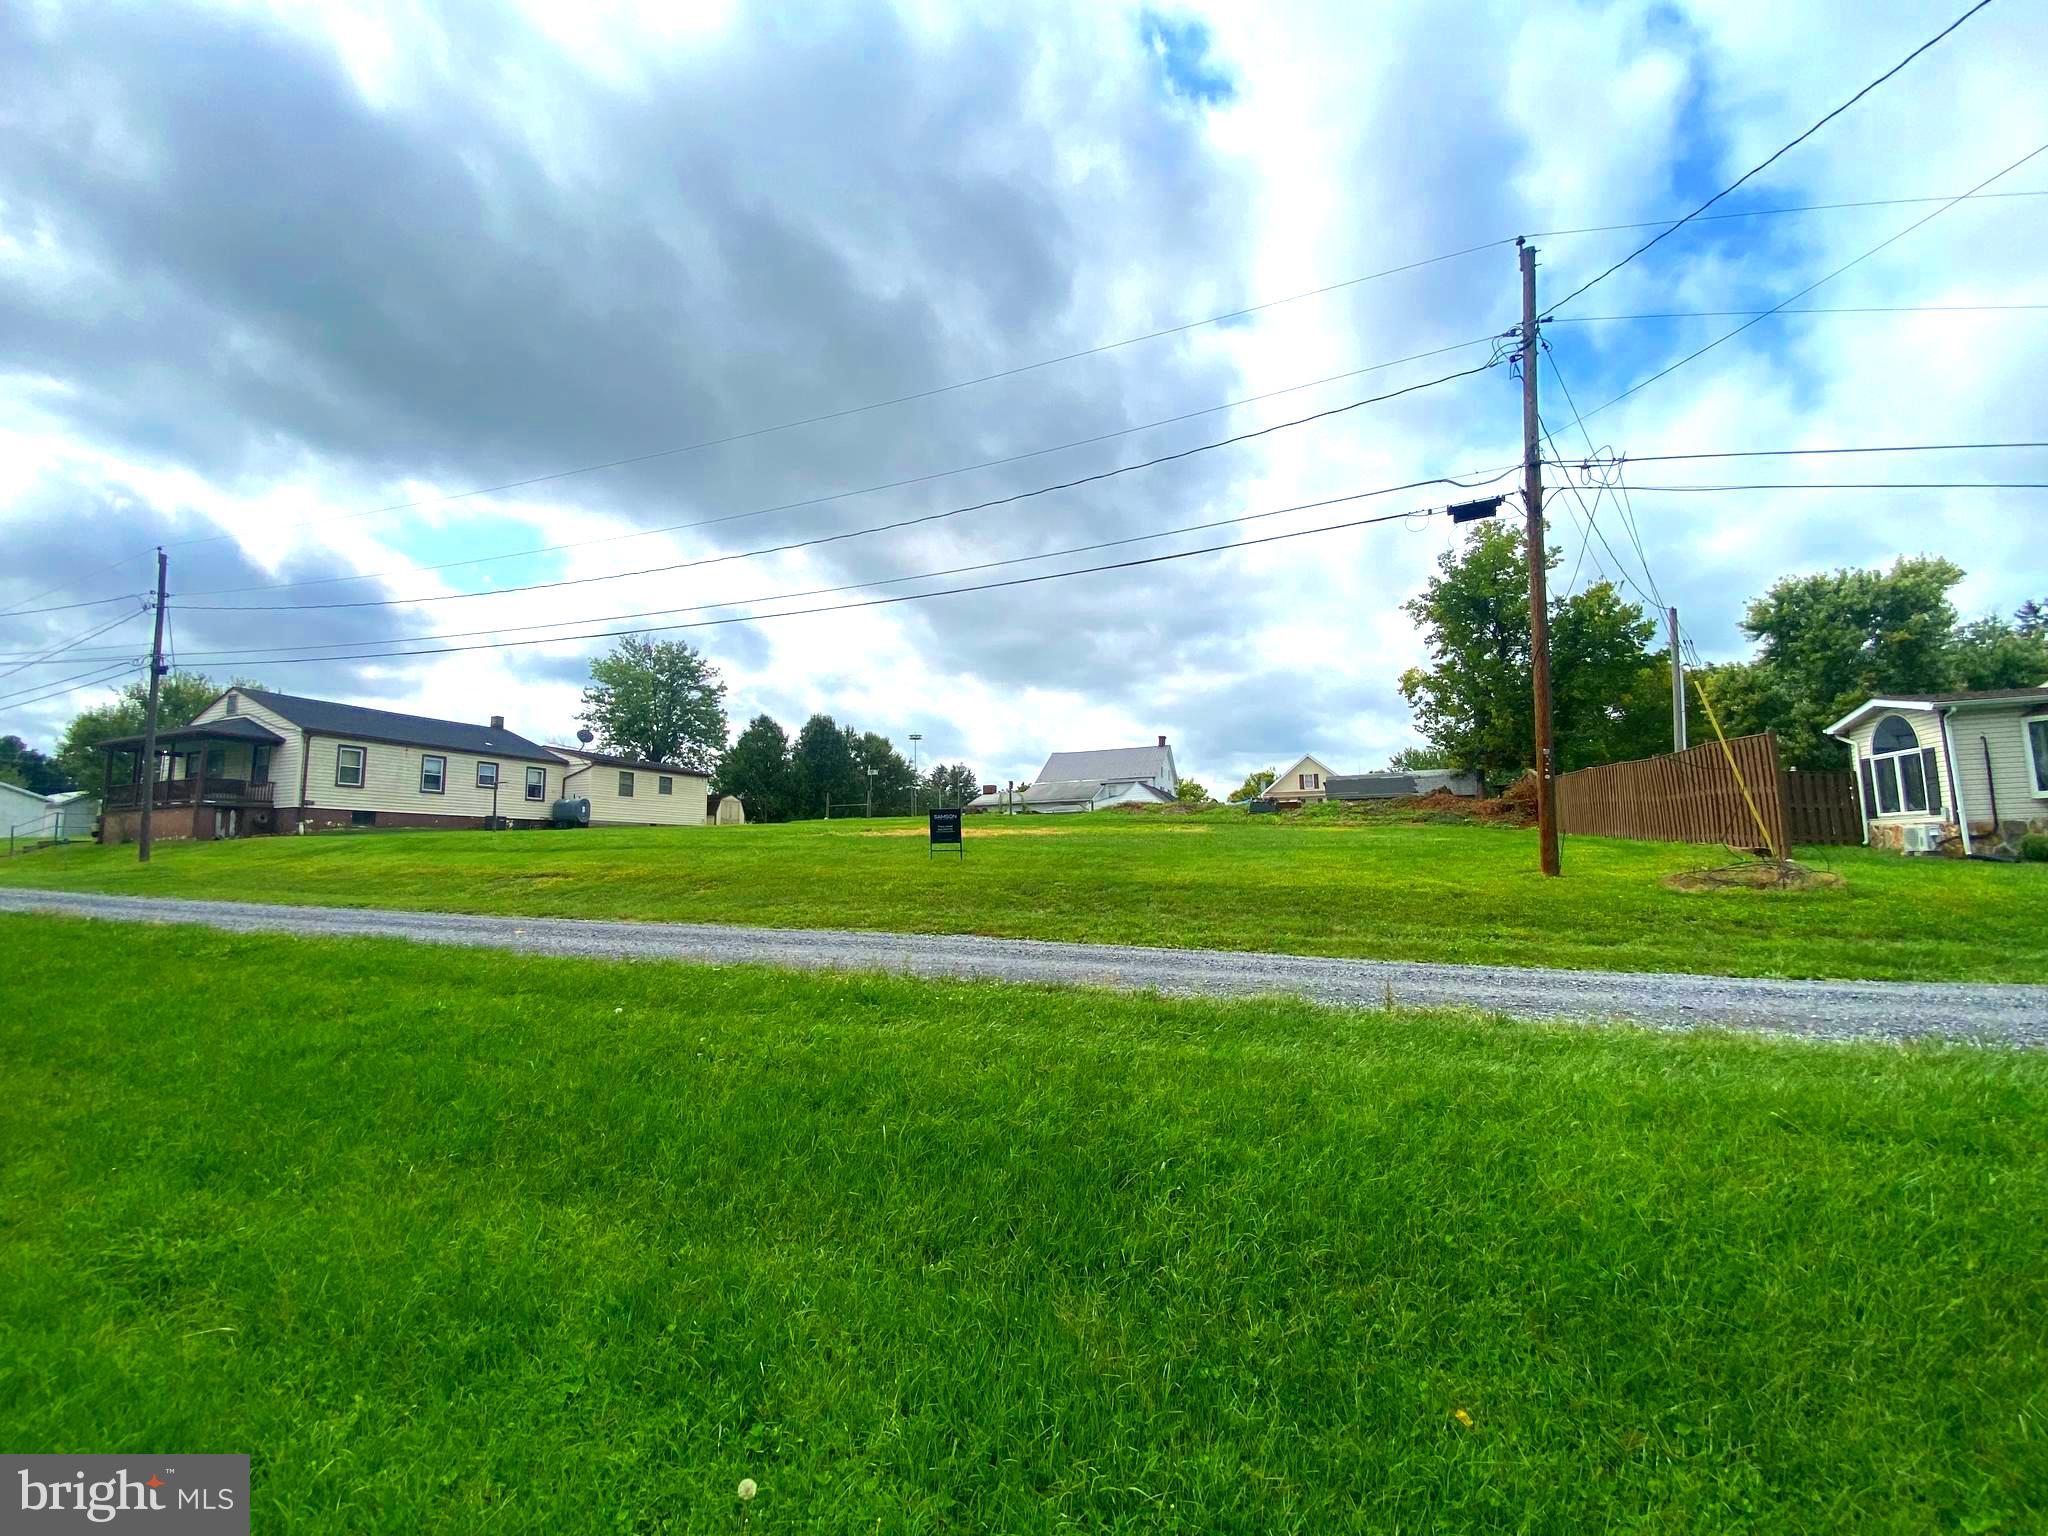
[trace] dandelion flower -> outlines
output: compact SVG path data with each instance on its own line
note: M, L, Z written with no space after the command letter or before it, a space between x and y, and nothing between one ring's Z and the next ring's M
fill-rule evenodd
M755 1481L750 1478L744 1478L738 1483L737 1496L742 1502L753 1500L758 1490Z
M1454 1416L1461 1425L1468 1428L1472 1427L1474 1421L1468 1412L1461 1407L1455 1410Z

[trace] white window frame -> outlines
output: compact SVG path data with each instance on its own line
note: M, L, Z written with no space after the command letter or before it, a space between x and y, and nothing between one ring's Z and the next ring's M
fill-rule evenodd
M620 770L619 774L618 797L623 798L635 798L635 776L632 771Z
M1870 750L1859 754L1870 769L1872 784L1872 804L1865 808L1870 819L1903 821L1947 817L1950 796L1942 793L1940 778L1941 752L1920 742L1919 729L1895 709L1880 717L1872 729ZM1897 717L1914 736L1914 748L1876 751L1876 735L1886 721ZM1908 804L1906 780L1898 760L1908 757L1916 758L1923 773L1922 806L1915 809ZM1884 811L1882 791L1888 777L1898 809ZM1937 797L1942 801L1942 809L1930 809ZM1926 776L1930 773L1934 776L1930 782Z
M525 775L524 798L530 802L541 802L546 800L546 779L547 769L543 766L528 766ZM538 775L538 784L534 779Z
M2048 713L2036 713L2021 718L2022 736L2027 754L2030 773L2030 789L2034 798L2048 799L2048 787L2043 787L2044 778L2048 778L2048 764L2036 751L2034 743L2034 727L2039 726L2048 732Z
M480 760L476 764L476 787L481 788L499 788L500 766L496 761ZM485 777L485 770L489 770L489 779Z
M419 793L423 794L442 795L446 794L447 774L447 759L445 754L422 754L420 761ZM439 766L436 785L430 789L427 784L428 764L436 762Z
M658 795L673 795L673 776L663 775L658 777Z
M360 789L365 787L367 776L367 747L338 743L335 770L335 787ZM350 780L343 777L344 754L355 753L355 778Z

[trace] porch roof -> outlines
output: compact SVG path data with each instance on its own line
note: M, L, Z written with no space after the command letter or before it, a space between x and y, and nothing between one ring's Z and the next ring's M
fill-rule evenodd
M236 716L220 718L202 723L159 730L156 739L159 746L190 741L246 742L275 745L284 742L283 737L250 718ZM138 734L108 739L99 744L98 751L107 752L140 750L146 738Z

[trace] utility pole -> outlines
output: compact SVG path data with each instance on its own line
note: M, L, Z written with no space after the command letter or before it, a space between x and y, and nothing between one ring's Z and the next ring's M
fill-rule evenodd
M160 546L157 550L157 575L153 641L151 654L143 749L144 766L138 842L138 862L147 863L151 858L153 806L156 777L156 742L161 681L164 669L162 660L165 614L167 558Z
M1667 616L1672 682L1673 735L1674 751L1686 751L1688 744L1684 667L1680 647L1680 634L1677 608L1673 606L1667 609Z
M923 808L922 799L923 790L919 767L919 744L922 739L922 733L913 732L908 735L913 748L913 781L914 811Z
M1552 704L1547 605L1547 540L1544 532L1538 400L1539 342L1536 304L1535 249L1518 236L1523 312L1521 331L1523 388L1524 490L1529 588L1534 717L1534 746L1541 872L1553 878L1561 873L1553 777Z

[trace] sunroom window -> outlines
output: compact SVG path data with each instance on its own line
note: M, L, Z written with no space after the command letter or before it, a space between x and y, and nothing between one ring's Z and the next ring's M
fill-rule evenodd
M1879 722L1861 769L1866 815L1939 814L1943 809L1936 750L1922 745L1913 726L1900 715L1888 715Z

